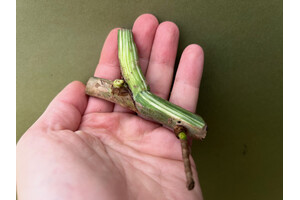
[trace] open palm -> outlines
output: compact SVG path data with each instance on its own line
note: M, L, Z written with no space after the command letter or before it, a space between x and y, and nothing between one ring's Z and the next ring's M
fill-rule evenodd
M82 199L86 200L103 199L203 199L194 163L192 165L195 182L195 189L189 192L185 186L185 177L180 146L180 142L173 133L160 125L143 119L131 112L119 106L103 100L85 96L85 87L82 83L75 81L68 85L51 103L45 112L33 126L23 135L17 146L17 183L19 199ZM137 18L132 29L134 37L139 53L140 64L152 92L194 113L196 107L203 66L203 52L200 46L194 44L187 47L182 54L172 91L170 95L174 66L177 50L179 32L177 26L171 22L164 22L160 24L154 16L149 14L144 14ZM117 52L117 29L113 29L109 34L103 47L100 60L95 72L95 76L113 80L120 77L120 70Z

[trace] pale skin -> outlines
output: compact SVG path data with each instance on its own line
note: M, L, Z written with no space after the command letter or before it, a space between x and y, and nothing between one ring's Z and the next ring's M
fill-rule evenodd
M103 100L85 96L85 85L80 82L76 81L66 86L52 101L42 116L30 127L17 144L17 190L19 200L62 199L82 200L111 199L203 199L195 166L192 158L192 166L195 182L195 188L191 191L187 190L180 142L173 133L160 125L143 119L131 112L119 106ZM138 49L140 64L152 92L190 111L195 112L202 73L204 56L202 48L196 44L187 46L181 56L172 91L170 91L171 87L179 35L178 27L172 22L163 22L159 24L156 18L149 14L143 14L136 19L132 29L135 41ZM94 76L112 80L120 78L120 70L117 52L117 29L113 29L106 38Z

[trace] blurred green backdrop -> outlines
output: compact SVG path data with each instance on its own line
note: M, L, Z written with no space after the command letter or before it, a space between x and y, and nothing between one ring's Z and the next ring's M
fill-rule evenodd
M161 22L167 20L175 22L180 30L178 58L189 43L199 43L205 51L205 67L201 87L198 111L208 123L209 127L207 138L202 142L194 141L192 149L205 199L255 200L260 199L282 199L282 101L282 0L259 0L245 1L241 0L187 1L163 1L159 0L141 1L92 0L88 1L54 0L17 0L17 140L42 113L50 101L65 85L74 80L85 82L94 72L104 40L111 29L117 27L131 27L136 18L142 13L153 13Z

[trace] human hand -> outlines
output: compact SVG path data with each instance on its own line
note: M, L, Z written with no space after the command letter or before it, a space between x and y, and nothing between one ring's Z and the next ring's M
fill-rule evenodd
M85 199L89 200L98 199L203 199L194 163L192 159L192 166L195 182L195 189L189 192L185 186L185 176L180 143L173 133L160 125L143 119L131 112L119 106L103 100L85 96L85 87L82 83L74 81L60 92L50 104L44 113L21 138L17 146L17 180L18 196L20 200L27 199ZM202 74L204 55L201 47L194 44L187 47L182 54L171 94L169 98L178 43L179 31L176 25L170 21L159 24L154 15L144 14L137 18L133 26L132 30L139 53L140 64L152 92L157 95L192 112L196 110L200 82ZM117 29L113 29L108 35L102 50L100 60L95 72L95 76L112 80L120 77L120 70L117 52Z

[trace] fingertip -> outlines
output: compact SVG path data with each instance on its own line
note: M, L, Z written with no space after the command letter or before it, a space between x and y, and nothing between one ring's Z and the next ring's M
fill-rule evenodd
M179 30L176 24L170 21L167 21L160 23L156 31L153 44L151 51L151 54L148 69L146 76L147 81L150 87L152 92L162 98L167 99L169 95L170 90L173 76L174 67L177 51L179 35Z
M192 112L194 112L196 108L198 97L200 82L202 77L204 57L204 53L203 49L200 45L196 44L191 44L185 48L183 52L181 57L176 75L175 80L170 99L171 102L184 108Z
M106 38L103 46L102 49L99 61L99 64L106 65L104 64L111 65L118 65L117 48L117 40L118 30L121 28L113 28L109 33ZM97 67L95 72L95 76L98 76L100 68Z
M117 28L113 28L110 32L111 33L117 32L120 28L118 26Z
M161 23L158 28L158 31L160 31L174 35L179 36L179 29L177 25L173 22L169 21L165 21Z
M55 130L60 130L65 129L76 130L80 124L81 118L86 108L88 98L85 93L85 86L82 82L78 81L73 81L66 86L51 102L43 114L39 119L33 126L39 127L43 127L48 128Z
M151 14L143 14L136 19L132 28L132 29L134 40L138 50L139 60L140 65L143 73L145 74L146 73L150 55L154 38L157 28L159 23L155 16Z
M76 80L71 82L60 92L63 93L75 93L73 92L80 94L82 94L85 90L85 84L80 81Z
M109 33L107 37L107 38L114 39L114 37L117 37L118 31L118 30L122 28L117 27L119 28L113 28Z
M190 53L195 55L196 56L201 57L199 58L204 58L204 51L202 47L200 45L196 44L191 44L189 45L185 48L184 53Z
M154 28L154 26L158 26L159 23L157 19L154 15L147 13L141 15L135 20L134 24L147 23L148 25L152 25Z
M136 45L137 45L139 53L139 56L143 57L148 57L150 52L155 33L159 23L155 16L154 16L150 14L143 14L136 19L133 26L132 30Z
M74 106L75 107L79 110L81 114L83 114L86 108L87 103L87 99L88 99L85 93L85 90L86 86L80 81L75 80L68 84L58 95L54 100L56 100L53 102L56 102L61 101L69 104Z
M117 33L120 28L119 27L111 29L108 35L107 34L107 38L112 37L116 34L117 34Z
M204 53L203 49L200 45L196 44L189 44L184 50L181 57L179 64L178 73L176 76L176 80L180 80L184 79L192 85L198 85L198 82L201 80L203 68L204 58Z
M156 31L150 58L150 64L151 66L151 62L156 63L160 63L173 68L177 52L178 43L179 37L179 30L176 24L172 22L168 21L166 21L161 23L158 27Z
M74 87L81 90L85 90L85 84L80 81L76 80L74 81L73 81L66 86L69 87Z
M105 42L103 46L104 48L105 46L105 44L109 44L113 41L115 41L118 33L118 31L120 28L118 27L116 28L114 28L111 30L110 31L106 38Z

